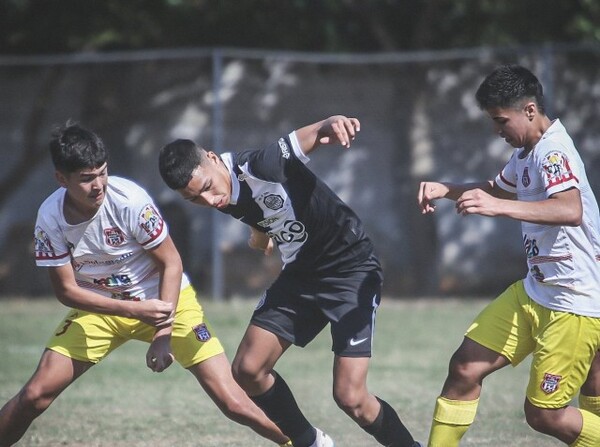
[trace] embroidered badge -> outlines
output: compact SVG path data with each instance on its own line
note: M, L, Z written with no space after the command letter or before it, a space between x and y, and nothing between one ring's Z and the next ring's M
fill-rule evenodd
M559 383L563 376L545 373L544 378L541 384L541 388L544 393L550 394L556 391L559 387Z
M158 212L151 204L147 204L144 208L140 214L139 218L141 227L151 236L154 238L161 234L163 227L163 220Z
M45 258L53 258L56 256L49 237L47 233L38 226L35 229L34 243L35 247L35 254L36 258L40 259Z
M205 323L202 323L192 328L195 334L197 339L202 342L206 342L211 339L211 335Z
M266 207L272 210L277 210L282 208L284 203L284 202L283 198L279 195L275 194L267 194L263 199L263 201Z
M528 187L529 186L531 181L528 171L528 167L525 167L522 175L522 179L521 180L524 187Z
M569 161L565 154L558 152L552 152L546 156L542 163L542 166L545 172L547 184L546 189L573 180L578 181L573 172L570 166Z
M103 232L105 237L105 241L107 245L111 246L116 247L123 244L125 240L125 237L122 231L117 227L111 227L113 228L104 229Z

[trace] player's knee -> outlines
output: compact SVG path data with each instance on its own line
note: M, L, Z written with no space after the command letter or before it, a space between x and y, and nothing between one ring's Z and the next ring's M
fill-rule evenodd
M224 402L221 403L220 408L223 414L230 419L234 421L239 422L243 421L246 417L248 409L248 405L239 399L235 398L231 398Z
M344 388L345 389L335 388L333 393L333 397L338 407L352 418L360 417L364 398L363 394L355 390Z
M34 384L28 384L19 392L18 398L19 406L26 412L34 414L40 414L48 408L54 399L54 396L50 396L44 392L43 388Z
M259 381L262 375L264 374L262 370L258 365L253 362L246 359L238 359L236 358L232 365L232 373L234 378L243 389L246 385L253 384Z
M459 353L455 353L450 360L448 376L451 381L460 382L479 383L483 378L481 372L475 367L473 363L464 360Z
M533 429L543 434L553 435L557 429L559 429L561 425L562 409L545 409L533 406L531 403L526 402L524 407L526 420L529 426Z

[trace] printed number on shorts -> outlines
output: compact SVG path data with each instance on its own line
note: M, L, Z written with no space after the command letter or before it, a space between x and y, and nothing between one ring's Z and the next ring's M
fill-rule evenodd
M64 334L72 323L73 323L73 320L69 319L67 319L66 318L65 323L61 330L56 333L55 332L55 336L60 336Z

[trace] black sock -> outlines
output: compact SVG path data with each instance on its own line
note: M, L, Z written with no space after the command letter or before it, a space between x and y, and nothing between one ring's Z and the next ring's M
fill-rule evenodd
M415 442L412 436L400 420L395 410L386 402L377 397L381 405L380 411L374 422L368 426L362 427L366 432L370 434L382 445L389 447L412 447Z
M308 447L316 440L316 432L314 428L303 415L297 404L293 395L286 382L274 370L273 373L275 380L274 385L267 391L261 395L250 397L262 411L277 425L282 432L292 440L294 447Z

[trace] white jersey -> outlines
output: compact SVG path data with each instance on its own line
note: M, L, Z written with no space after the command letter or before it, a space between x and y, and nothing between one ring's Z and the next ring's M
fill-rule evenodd
M554 194L572 188L579 189L583 207L583 217L581 225L576 227L537 224L522 222L522 236L529 270L524 282L526 292L535 301L548 308L587 316L600 317L600 221L598 205L588 181L583 163L563 125L557 119L550 126L532 151L521 159L522 148L515 150L510 160L495 180L500 188L517 194L518 201L542 201Z
M95 216L88 221L73 225L66 223L63 212L66 189L60 188L48 197L39 208L35 229L35 249L36 265L44 267L55 267L71 263L79 286L111 298L141 300L159 298L159 271L147 250L160 244L168 236L168 227L147 192L134 182L110 175L104 201ZM190 284L185 274L182 278L181 290Z

